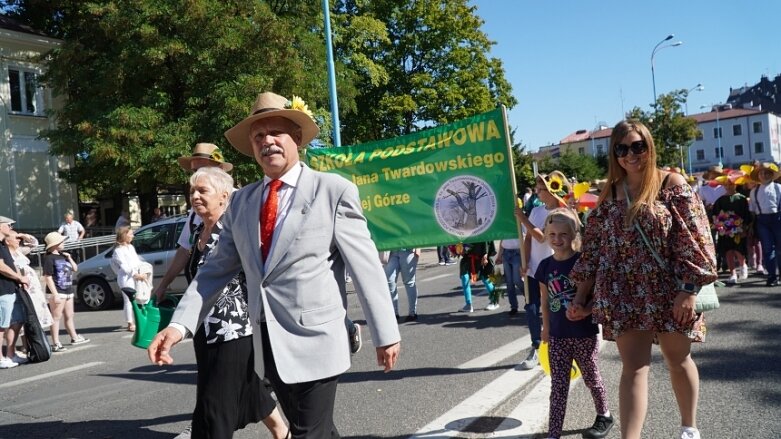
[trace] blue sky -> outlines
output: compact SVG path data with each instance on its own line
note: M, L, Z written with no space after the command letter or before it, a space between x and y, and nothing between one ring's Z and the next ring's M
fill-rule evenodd
M722 0L590 1L471 0L484 22L483 30L495 43L490 56L502 59L508 80L519 103L509 114L509 125L517 129L517 138L531 151L558 141L577 129L593 129L600 121L612 126L636 105L647 110L653 99L651 53L655 45L671 33L684 45L658 50L654 59L657 95L676 89L691 88L702 82L705 90L691 92L688 103L689 113L703 112L699 106L725 102L730 89L757 83L763 74L772 78L781 73L781 58L778 47L781 42L781 0L728 1Z

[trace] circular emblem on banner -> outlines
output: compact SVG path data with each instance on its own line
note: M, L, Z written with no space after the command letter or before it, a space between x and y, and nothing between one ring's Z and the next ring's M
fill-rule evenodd
M434 207L436 220L442 229L454 235L464 238L478 235L486 231L495 220L497 208L497 198L491 187L483 179L470 175L464 175L451 178L443 183L437 191Z

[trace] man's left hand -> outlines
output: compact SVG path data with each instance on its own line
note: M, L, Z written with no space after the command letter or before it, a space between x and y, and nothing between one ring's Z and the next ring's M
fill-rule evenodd
M400 342L391 345L379 347L376 348L377 358L377 362L378 366L383 366L386 373L390 371L394 367L399 355L400 351Z

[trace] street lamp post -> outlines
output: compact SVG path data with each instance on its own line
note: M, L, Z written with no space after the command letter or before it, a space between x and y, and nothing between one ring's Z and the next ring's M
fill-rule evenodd
M655 82L654 59L656 52L662 49L669 47L674 47L682 45L683 43L682 41L678 41L673 43L661 46L662 44L674 38L674 34L669 34L666 38L657 43L653 50L652 49L651 62L652 80L654 99L654 105L657 99Z
M702 91L704 90L704 86L700 83L699 82L696 86L689 89L687 91L685 103L685 114L688 115L688 98L689 94L693 91Z
M721 138L722 134L720 126L720 122L719 113L721 104L710 105L712 109L715 109L716 115L717 149L717 155L719 159L719 167L723 167L723 161L722 163L723 153L721 143ZM707 108L707 106L700 106L701 109Z

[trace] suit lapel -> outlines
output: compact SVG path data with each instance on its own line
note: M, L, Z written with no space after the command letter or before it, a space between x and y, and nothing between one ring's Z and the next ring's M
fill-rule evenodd
M292 203L277 235L266 271L264 274L264 279L270 274L287 253L301 228L309 214L314 192L314 173L308 167L301 164L302 170L293 195Z

